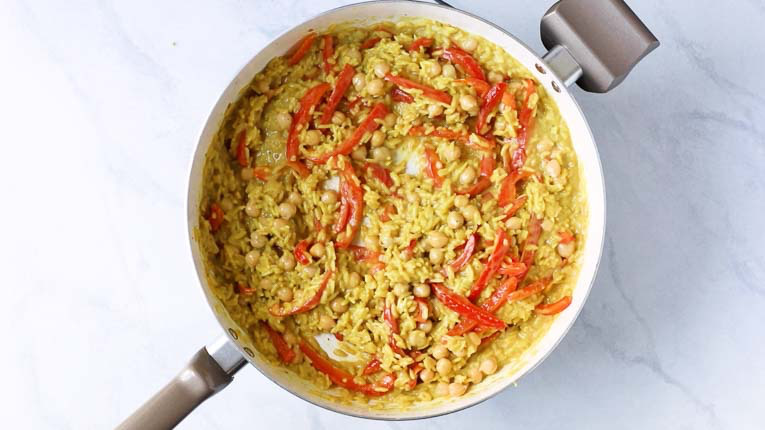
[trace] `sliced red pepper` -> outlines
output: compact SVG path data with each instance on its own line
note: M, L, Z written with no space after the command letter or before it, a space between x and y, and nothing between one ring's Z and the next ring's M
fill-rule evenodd
M243 295L250 295L254 294L255 290L255 289L245 285L241 284L237 284L236 287L237 293Z
M210 225L211 229L213 233L218 231L222 224L224 220L224 213L221 207L216 203L212 203L210 206L209 213L207 219Z
M472 319L477 321L484 326L498 329L502 329L506 326L505 322L485 310L480 308L472 303L465 297L457 294L453 292L448 288L442 284L438 283L432 283L431 285L438 300L446 307L451 310L468 319Z
M527 78L526 83L526 93L523 105L519 114L519 119L520 129L517 133L518 146L512 155L512 162L511 167L515 170L522 168L526 160L526 144L534 124L533 110L529 106L529 102L532 95L537 91L533 80Z
M495 167L495 162L493 154L489 155L485 155L481 160L480 165L480 173L479 178L476 183L464 189L456 191L459 194L464 194L474 196L480 194L491 186L491 176Z
M528 249L528 247L537 245L542 232L541 221L533 214L531 214L527 230L527 236L524 242L521 257L521 261L529 270L533 264L535 256L535 250Z
M396 344L394 336L391 334L389 337L389 341L388 343L394 353L398 354L401 356L405 356L406 352L400 347Z
M527 198L526 194L515 199L512 206L506 211L505 216L505 220L506 220L515 215L515 214L525 203L527 199Z
M358 384L353 379L353 375L342 369L337 367L319 353L304 340L301 340L299 344L300 349L311 362L312 366L329 377L332 382L341 387L353 391L360 392L369 396L380 396L392 391L395 379L395 374L390 374L382 378L380 384Z
M492 86L483 97L483 102L476 123L476 132L479 134L483 134L483 129L487 124L489 115L498 107L507 88L507 84L500 82Z
M376 163L370 162L365 162L365 170L371 170L373 176L376 178L387 187L390 187L394 184L390 174L389 170L382 166Z
M341 199L345 201L348 208L347 224L350 228L342 239L336 242L336 247L340 249L347 249L360 227L363 216L363 191L360 186L352 166L349 160L345 160L344 164L340 173L341 179L340 189L341 193Z
M415 297L414 299L417 305L417 311L414 317L415 321L420 322L425 322L428 320L430 313L430 306L428 300L424 298L420 297Z
M456 273L463 269L468 263L475 250L478 238L477 233L472 233L469 237L466 242L462 252L460 256L450 263L451 269Z
M366 133L372 133L381 125L376 121L385 117L389 112L388 108L382 103L376 103L373 107L367 117L362 121L354 132L340 145L333 150L324 154L318 156L308 157L313 162L319 164L324 164L332 157L338 155L347 155L351 153L355 147L359 144Z
M239 136L239 140L236 151L236 156L238 162L241 167L246 167L249 165L247 149L246 142L246 130L242 130Z
M343 97L345 93L350 86L355 72L354 68L348 64L346 64L338 76L333 89L327 100L324 110L320 119L320 123L327 124L331 121L333 114Z
M409 52L418 52L420 47L430 47L434 43L434 39L425 37L422 37L415 40L411 44L408 49Z
M305 265L310 264L312 260L308 254L308 248L311 243L307 240L302 240L297 243L293 253L295 258L300 264Z
M407 103L411 103L414 101L414 97L399 88L393 88L391 91L391 96L392 100L396 102Z
M416 362L409 365L408 367L412 372L412 379L408 382L407 386L409 390L414 389L418 382L418 374L424 369L424 365L420 362Z
M495 331L495 332L488 336L481 339L480 347L485 347L483 346L487 345L500 336L502 332L500 331Z
M318 34L311 32L302 38L298 43L297 49L295 51L288 60L287 63L288 65L293 66L299 62L306 55L310 49L313 42L316 38Z
M286 149L286 153L287 163L294 169L304 177L309 173L307 168L303 163L298 160L299 144L298 135L303 128L308 122L312 111L320 102L324 93L331 87L326 83L320 83L307 91L300 101L300 106L298 111L293 117L288 134Z
M528 269L524 263L520 262L516 262L510 261L502 264L498 272L499 274L507 276L520 276L524 274Z
M282 335L277 331L272 328L268 323L263 322L262 325L268 334L282 362L289 364L295 360L296 356L295 352L289 346Z
M505 230L500 228L498 231L495 247L486 264L483 271L471 289L468 298L472 301L476 299L487 285L489 280L498 272L503 259L509 248L509 243L506 243L507 236Z
M468 136L466 133L458 131L442 128L438 128L431 131L432 132L425 133L425 126L412 126L408 133L411 136L424 136L442 138L451 140L468 141Z
M559 243L562 244L566 244L571 242L575 240L575 236L570 232L566 231L562 231L558 233L560 239Z
M427 145L424 149L424 153L426 161L425 174L433 180L434 184L437 188L443 185L444 180L438 173L439 166L441 162L437 154L433 148Z
M452 48L445 49L442 56L449 61L461 66L466 73L471 77L485 81L486 79L485 75L477 61L467 52L459 48L453 46Z
M257 167L253 168L253 176L262 181L267 181L271 173L269 168L264 166L259 166L261 167Z
M377 372L381 369L381 363L376 357L371 360L368 363L362 371L362 375L367 376L373 374Z
M392 333L397 334L399 333L399 329L397 321L393 315L390 306L386 305L383 311L383 318L385 322L390 328Z
M513 302L525 299L535 294L537 294L543 291L551 281L551 278L547 277L526 286L520 289L509 294L507 298L507 302Z
M549 304L540 304L535 307L535 313L542 315L554 315L559 313L566 309L571 303L572 299L570 296L566 296L553 303Z
M417 89L421 91L424 97L449 105L451 104L452 98L449 94L443 91L437 90L429 86L398 76L393 75L389 73L390 74L385 75L384 79L400 87L408 89Z
M507 301L509 294L513 292L517 287L517 278L511 277L502 283L501 283L488 299L481 303L480 308L488 312L493 313L502 307ZM470 331L478 325L477 321L469 319L464 319L447 332L447 335L452 336L460 336Z
M411 259L414 254L414 249L417 243L417 239L412 239L409 243L404 252L403 252L406 258L407 259Z
M360 46L360 50L368 49L376 45L381 39L380 37L371 37L373 38L366 39Z
M301 305L293 307L292 309L287 310L283 309L277 302L269 308L269 312L276 317L285 317L306 312L314 308L318 305L330 279L333 273L333 270L328 270L325 274L316 293L308 301Z
M333 335L337 340L342 342L344 338L344 336L340 333L334 333Z
M510 173L503 181L499 193L497 202L500 207L504 207L513 202L516 197L517 192L516 183L527 178L533 174L532 172L515 170Z
M489 83L482 79L469 77L462 79L455 79L454 81L455 83L466 84L470 85L475 90L477 94L482 100L491 87Z
M338 234L344 231L347 225L350 215L350 204L346 197L346 193L341 193L340 209L337 218L333 227L333 233ZM343 191L343 186L341 182L340 190Z
M325 74L329 74L331 70L332 64L330 60L334 53L333 41L333 37L330 35L324 35L323 40L324 40L323 53L322 51L324 70Z
M388 203L384 206L382 214L380 216L380 220L383 222L387 222L391 220L390 216L397 213L396 207L392 204Z

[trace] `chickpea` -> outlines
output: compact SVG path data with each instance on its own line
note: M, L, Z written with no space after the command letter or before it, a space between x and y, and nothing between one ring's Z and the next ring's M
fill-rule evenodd
M416 297L424 298L429 297L431 293L431 289L430 285L425 283L421 283L414 286L413 293Z
M339 111L335 111L332 116L331 120L332 124L336 125L340 125L346 120L346 116L343 112Z
M338 198L338 193L333 190L329 189L323 191L320 198L322 203L329 204L333 204L337 202Z
M475 96L469 94L465 94L459 97L459 101L460 107L465 111L471 111L475 110L478 106L478 102Z
M278 210L281 217L286 220L292 218L296 214L297 210L296 206L289 202L283 202L278 206Z
M382 130L377 130L372 133L372 134L370 142L373 147L378 147L383 145L385 141L385 134Z
M264 247L267 243L267 241L266 237L256 232L252 232L251 234L250 241L251 245L255 248L259 249Z
M374 79L366 83L366 90L369 95L374 96L382 96L384 93L384 84L383 80L379 79Z
M419 322L417 325L418 330L420 330L425 333L429 333L432 329L433 327L433 323L429 320L427 320L423 322Z
M291 126L292 120L292 116L288 112L282 111L277 113L275 117L275 122L278 130L286 130Z
M351 288L357 287L361 282L361 276L356 272L351 272L349 275L348 283Z
M335 320L331 317L329 315L323 314L319 317L319 322L318 324L320 329L323 330L328 331L332 329L335 325Z
M461 396L465 393L467 389L467 385L460 383L454 382L450 384L449 385L449 395L453 397L457 397Z
M306 276L310 278L317 276L319 272L319 268L315 266L311 265L303 267L303 271Z
M292 300L293 298L293 291L289 287L283 286L284 287L280 287L277 291L277 296L280 300L284 302L288 302Z
M443 114L444 110L443 106L439 104L432 104L428 106L427 110L429 118L434 118L439 116Z
M488 72L488 79L490 83L495 84L500 82L504 80L504 75L501 73L493 70Z
M286 270L293 270L296 265L296 261L294 257L291 253L287 252L284 252L280 258L280 265Z
M248 167L246 168L242 168L240 172L240 175L241 179L245 181L249 181L253 179L254 175L254 169Z
M472 184L475 180L477 175L475 170L472 166L468 166L463 170L459 176L459 182L464 185Z
M297 206L301 204L303 200L301 195L298 191L294 191L289 194L287 198L287 202L291 203Z
M444 250L439 248L434 248L429 251L429 261L434 265L439 265L443 262L444 258Z
M467 372L467 375L473 384L477 384L481 382L483 378L483 374L478 367L474 367Z
M366 159L367 154L367 150L365 146L361 145L360 144L351 154L351 158L358 161L362 161L362 160Z
M480 371L486 375L490 375L496 372L498 367L496 359L493 357L487 357L481 361L480 366Z
M480 211L476 206L471 204L466 206L461 210L466 220L473 221L471 222L477 223L480 221L481 217Z
M272 284L270 280L265 278L261 278L259 282L259 288L263 290L268 290L270 289Z
M450 162L456 161L456 160L460 159L461 155L461 150L459 146L455 144L456 145L448 146L443 150L443 154L445 161Z
M573 242L566 243L562 243L558 244L557 249L558 254L563 258L567 258L569 257L574 253L575 249L575 242L571 241Z
M543 137L537 145L537 148L539 152L546 152L551 150L553 146L554 145L552 141L546 137Z
M338 297L334 299L330 302L330 307L334 312L339 313L343 313L347 311L349 307L348 303L342 298Z
M481 336L474 332L471 332L467 334L467 341L474 346L478 347L481 343Z
M463 215L456 211L451 211L447 217L447 224L449 228L454 229L458 229L463 225L465 220Z
M383 122L385 126L390 128L394 127L397 121L397 115L394 113L389 113L384 117Z
M409 294L410 288L409 284L405 283L398 283L393 286L393 292L396 296L401 297L405 296Z
M422 382L427 383L431 381L435 378L435 374L432 370L425 368L427 369L423 369L419 374L419 377Z
M360 92L366 85L366 78L364 74L362 73L358 73L353 76L352 81L353 85L356 90Z
M427 343L427 336L424 331L418 330L414 330L409 333L407 340L410 346L418 349L424 347Z
M464 39L459 43L461 48L465 51L469 52L473 52L477 47L477 43L476 39L471 37L468 37Z
M249 201L245 207L245 211L248 216L252 217L256 217L260 216L261 212L260 208L258 207L257 202L253 201Z
M442 67L442 75L445 77L452 78L456 78L456 69L453 65L449 64L447 64Z
M425 73L430 77L435 77L441 74L442 72L442 66L436 61L428 63L427 63L424 68Z
M377 147L372 150L372 159L379 163L385 162L391 158L391 152L388 148L384 147Z
M272 220L272 228L276 230L282 230L287 229L289 228L289 224L286 220L279 218Z
M554 159L550 159L545 165L545 171L547 175L553 178L557 178L560 175L561 171L561 167L558 161Z
M245 255L245 260L246 264L250 267L255 267L260 257L260 252L256 250L252 250Z
M452 370L453 369L453 365L451 361L447 358L442 358L437 361L436 365L436 369L437 371L440 375L445 376L449 374Z
M459 208L463 208L467 206L469 202L469 198L465 195L459 195L454 198L454 203L455 207Z
M320 143L323 136L319 130L311 130L307 131L303 140L304 143L309 146L314 146Z
M443 233L437 231L433 231L428 234L426 239L428 244L433 248L441 248L445 247L448 243L448 237Z
M436 345L432 350L432 354L435 359L439 360L445 358L449 355L449 350L443 345Z
M445 382L438 382L434 391L436 396L441 397L445 397L450 394L449 393L449 384Z
M374 65L373 68L374 73L378 78L382 78L389 73L390 73L391 68L389 64L388 63L383 61L384 62L379 62Z
M347 51L345 55L347 56L349 64L350 63L355 64L359 64L362 60L362 55L360 51L358 49L352 48Z
M311 247L309 251L312 256L318 258L322 258L325 254L326 248L325 250L325 245L321 243L317 243L312 246Z
M505 223L506 228L510 230L517 230L521 228L522 226L522 220L518 217L513 217L509 218Z

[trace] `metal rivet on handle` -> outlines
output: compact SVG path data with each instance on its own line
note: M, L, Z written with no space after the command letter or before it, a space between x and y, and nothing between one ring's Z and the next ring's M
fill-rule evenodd
M253 358L254 358L254 354L252 350L250 348L246 347L243 348L246 354Z
M231 336L234 340L238 340L238 335L236 331L232 328L229 328L228 331Z
M546 70L539 64L535 64L536 69L542 74L546 74Z
M560 94L561 90L557 82L553 81L552 84L553 89Z

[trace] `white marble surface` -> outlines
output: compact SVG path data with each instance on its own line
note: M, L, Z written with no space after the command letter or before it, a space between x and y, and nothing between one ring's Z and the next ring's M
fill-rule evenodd
M273 36L308 17L344 1L5 1L0 1L0 117L2 121L0 176L4 190L1 214L3 298L0 302L3 381L0 414L5 428L97 429L113 427L164 382L204 343L220 332L201 295L186 249L184 202L187 169L198 132L213 102L235 71ZM234 383L191 415L180 428L421 428L756 429L765 423L765 323L765 84L762 78L765 11L763 0L714 1L710 0L634 0L632 5L664 43L617 89L607 96L576 92L599 143L608 190L608 235L600 273L582 316L554 354L516 387L474 408L446 417L413 423L380 423L355 419L320 410L284 392L249 367L239 373ZM552 1L528 0L471 2L463 0L454 3L501 23L539 51L538 20Z

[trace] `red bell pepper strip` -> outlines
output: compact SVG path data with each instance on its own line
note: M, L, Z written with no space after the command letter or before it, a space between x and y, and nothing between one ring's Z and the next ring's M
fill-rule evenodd
M333 41L333 37L330 35L325 35L323 38L324 41L323 52L322 51L324 71L328 75L332 68L332 64L330 60L334 53Z
M362 121L354 132L340 145L331 151L321 155L308 157L313 162L319 164L324 164L332 157L338 155L349 155L360 142L363 137L366 133L372 133L381 125L376 121L385 117L389 112L388 108L382 103L376 103L373 107L367 117Z
M394 184L389 171L384 167L376 163L370 162L365 162L365 170L371 170L373 176L376 178L387 187L390 187Z
M441 283L432 283L431 285L437 298L444 306L453 311L466 318L475 320L484 326L497 329L502 329L506 326L505 322L485 310L480 308L472 303L466 298L453 292Z
M417 243L417 239L412 239L409 243L408 245L403 252L404 255L406 259L409 259L413 257L414 253L414 249Z
M533 264L535 256L535 250L528 249L528 247L537 245L542 232L541 225L541 221L533 214L531 214L527 230L528 231L527 236L524 242L520 260L529 270ZM521 279L526 276L524 274Z
M482 79L475 78L471 77L460 79L455 79L454 81L455 83L466 84L470 85L475 90L477 94L482 100L491 87L489 83Z
M350 215L350 203L346 197L346 193L342 193L344 186L342 182L340 187L341 193L340 209L337 218L333 227L333 233L338 234L344 231L347 225Z
M293 307L292 309L284 310L277 302L269 308L269 312L276 317L285 317L306 312L314 308L318 305L330 279L333 273L333 270L328 270L325 274L315 294L308 301L301 305Z
M478 236L476 233L472 233L467 240L460 256L450 263L452 270L456 273L463 269L468 263L475 250L477 242Z
M363 191L359 184L358 179L349 160L346 160L340 174L341 178L341 184L340 188L341 194L341 199L345 201L349 212L347 223L350 228L342 239L336 242L336 247L340 249L345 249L349 247L353 239L360 227L363 216Z
M502 331L495 331L495 332L488 336L481 339L481 343L480 343L479 347L483 347L491 342L501 335Z
M488 299L481 303L480 308L488 312L493 313L502 307L507 301L508 295L517 289L517 279L513 277L509 277L505 282L501 283ZM460 336L470 331L478 325L477 321L468 319L464 319L447 332L447 335L452 336Z
M526 93L523 105L519 114L519 119L520 129L517 133L518 147L513 153L512 158L512 168L516 170L520 169L525 164L526 156L526 144L532 128L534 124L533 110L529 106L529 102L532 95L537 91L533 80L527 78L526 83Z
M570 296L566 296L561 299L553 303L549 304L540 304L535 307L535 313L542 315L554 315L559 313L566 309L571 303L572 299Z
M507 302L513 302L525 299L532 295L537 294L543 291L551 281L551 278L547 277L535 282L528 285L520 289L509 294L507 298Z
M302 240L297 243L293 253L295 258L300 264L305 265L310 264L311 260L310 256L309 256L307 251L310 244L309 240Z
M392 204L388 203L383 207L383 211L381 215L380 216L380 220L383 222L387 222L391 220L390 216L397 213L396 207Z
M300 101L300 106L298 111L293 117L288 134L286 149L286 153L287 163L294 169L303 176L309 173L307 168L303 163L298 160L299 144L298 135L303 128L308 122L312 111L319 103L323 95L331 87L326 83L320 83L307 91Z
M386 305L383 311L383 318L385 322L390 328L392 333L397 334L399 333L399 329L397 321L393 315L390 306Z
M312 366L322 373L326 374L333 383L343 388L353 391L360 392L369 396L380 396L385 394L392 390L395 379L395 374L390 374L381 379L381 383L377 385L373 384L359 384L354 381L353 375L342 369L335 366L327 359L320 354L304 340L301 340L299 344L300 349L311 362Z
M298 43L297 49L295 51L288 60L287 63L288 65L293 66L299 62L307 53L310 49L313 42L316 38L318 34L311 32L302 38Z
M222 224L224 220L224 213L221 207L216 203L212 203L210 206L209 213L207 219L210 225L211 229L213 233L218 231Z
M320 119L320 124L327 124L331 121L333 114L343 97L345 93L350 86L355 72L354 68L350 65L346 64L338 76L334 87L330 95L327 100L324 110Z
M362 50L370 48L376 45L381 39L380 37L373 37L368 39L367 39L360 45L360 49Z
M501 99L507 88L507 84L500 82L492 86L483 97L483 102L476 123L476 133L483 134L483 129L487 124L489 115L499 106Z
M508 256L503 263L498 271L499 274L507 276L515 276L515 277L523 275L528 269L524 263L520 262L513 262ZM511 260L508 263L507 260Z
M424 153L426 160L425 174L434 181L435 186L438 188L443 185L444 179L439 175L438 170L440 165L442 164L437 154L433 148L427 145L424 149Z
M344 336L340 333L334 333L333 335L337 340L342 342L344 338Z
M487 285L489 280L498 272L503 259L509 248L509 243L507 243L507 236L505 230L500 228L498 231L495 247L486 264L483 271L471 289L468 295L468 299L472 301L476 299Z
M238 162L241 167L247 167L249 164L248 160L248 156L246 142L246 130L242 130L239 136L239 140L236 151L236 156Z
M394 353L398 354L401 356L405 356L406 352L400 347L396 344L394 336L391 334L389 337L389 341L388 343Z
M512 206L506 211L505 216L505 220L506 220L515 215L515 214L525 203L527 199L527 198L526 194L515 199Z
M473 196L480 194L491 186L491 175L495 167L495 162L493 154L489 155L485 155L481 160L480 165L480 173L479 178L476 183L464 189L457 191L457 194L465 194Z
M559 243L562 244L566 244L571 242L575 240L575 236L570 232L566 231L562 231L558 233L560 239Z
M500 189L497 202L500 207L504 207L511 203L515 200L517 192L516 183L529 177L534 174L529 171L523 171L515 170L510 173L503 181Z
M467 52L459 48L453 46L453 47L444 50L442 56L449 61L461 66L468 75L474 78L485 81L486 79L485 75L477 61Z
M429 86L398 76L388 73L384 78L385 80L405 89L416 89L422 91L423 96L425 97L448 105L451 104L452 98L449 94L443 91L437 90Z
M428 320L430 313L430 308L428 300L424 298L420 297L415 297L414 299L417 305L417 311L414 318L416 322L424 322Z
M268 323L263 322L262 325L268 334L282 362L289 364L295 360L296 356L295 352L289 346L282 335L277 331L272 328Z
M260 166L262 167L257 167L253 168L253 176L262 181L267 181L271 173L269 168L264 166Z
M420 47L431 47L434 42L433 38L422 37L413 41L411 45L409 46L408 51L411 52L418 52Z
M376 261L382 253L374 251L367 248L360 246L354 245L350 245L349 248L353 254L355 259L357 260L369 262L370 261Z
M381 362L376 357L371 360L368 363L362 371L361 375L367 376L375 373L379 371L381 367Z
M245 285L241 284L237 284L236 287L237 293L243 295L250 295L254 294L255 290L255 289Z
M391 97L393 101L404 103L411 103L414 101L414 97L399 88L393 88L391 91Z
M442 138L451 140L468 141L468 136L466 133L448 129L442 128L432 130L431 132L425 133L425 126L412 126L408 133L411 136L424 136Z

